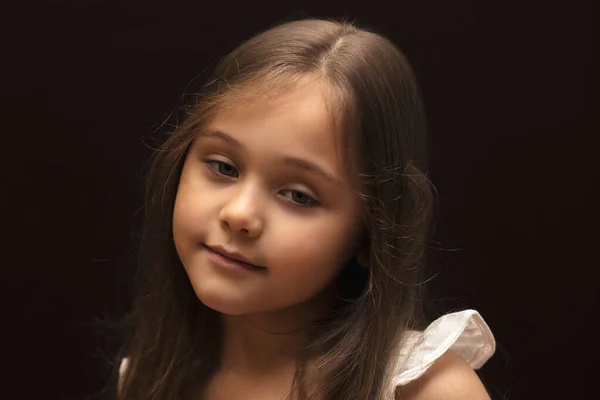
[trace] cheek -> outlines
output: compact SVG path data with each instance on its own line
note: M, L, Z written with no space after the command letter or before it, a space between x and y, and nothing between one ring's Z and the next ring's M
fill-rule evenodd
M188 201L188 196L186 196L185 192L180 191L177 196L174 206L173 213L173 232L174 238L179 239L186 235L191 233L192 227L192 221L197 218L197 211L193 205L193 204Z
M184 184L179 187L173 210L172 232L175 243L178 249L183 249L188 246L192 246L201 239L206 228L208 220L208 207L210 206L204 198L198 195L198 191L189 185Z
M274 232L270 247L272 251L270 260L277 268L273 273L273 278L278 281L278 286L290 296L299 296L305 299L314 295L333 281L345 263L351 257L355 234L352 227L335 220L323 221L311 225L308 220L299 225L288 224Z
M189 216L192 210L183 197L178 195L178 196L175 202L173 213L173 220L172 233L175 246L178 254L181 260L185 264L186 259L192 244L194 233L193 227L191 225Z
M332 262L345 258L351 251L355 242L357 227L348 222L351 218L337 215L326 218L308 218L286 223L278 224L275 231L270 233L274 249L282 256L287 257L291 256L310 259L314 261L325 260Z
M178 188L173 211L173 225L174 235L191 234L197 231L204 224L211 206L211 200L214 196L205 196L212 191L203 182L196 166L188 166L186 165L183 170Z

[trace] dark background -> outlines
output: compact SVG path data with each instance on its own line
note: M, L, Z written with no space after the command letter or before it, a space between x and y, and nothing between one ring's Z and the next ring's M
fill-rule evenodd
M594 245L597 241L597 152L592 139L599 131L591 120L592 28L591 2L513 2L411 0L385 6L376 2L296 2L267 6L260 3L72 0L35 1L5 7L0 25L2 101L1 207L4 231L0 303L3 388L11 399L88 399L105 381L116 343L93 323L96 318L118 318L129 308L142 201L142 168L150 153L147 139L177 104L187 84L208 65L250 35L279 21L303 16L351 18L392 38L408 56L421 81L433 135L432 178L441 196L432 271L432 303L440 312L469 307L481 311L498 340L498 351L480 373L494 399L554 399L594 397L597 382L598 288Z

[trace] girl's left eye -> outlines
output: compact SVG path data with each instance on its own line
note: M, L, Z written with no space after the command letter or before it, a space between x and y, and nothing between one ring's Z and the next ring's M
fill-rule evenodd
M214 173L218 175L229 177L238 177L239 173L235 167L225 162L217 160L207 160L205 162L210 170Z
M284 197L290 201L297 205L306 207L319 205L319 202L317 200L306 194L300 191L296 190L289 190L289 189L281 192Z

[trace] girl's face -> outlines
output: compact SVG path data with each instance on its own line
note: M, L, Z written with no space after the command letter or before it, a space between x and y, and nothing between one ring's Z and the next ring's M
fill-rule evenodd
M173 226L174 241L180 258L198 298L210 308L229 315L246 315L282 311L293 306L305 304L326 289L353 253L360 228L360 201L352 191L342 155L344 151L336 146L336 138L322 93L318 86L311 84L274 102L250 102L221 113L206 134L198 137L192 145L185 161L175 202ZM244 260L251 265L241 264L233 259Z

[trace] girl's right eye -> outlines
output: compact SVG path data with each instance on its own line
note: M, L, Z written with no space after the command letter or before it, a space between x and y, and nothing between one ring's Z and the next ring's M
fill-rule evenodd
M235 167L225 162L217 160L206 160L205 163L209 169L210 172L216 175L235 178L239 176L239 173Z

